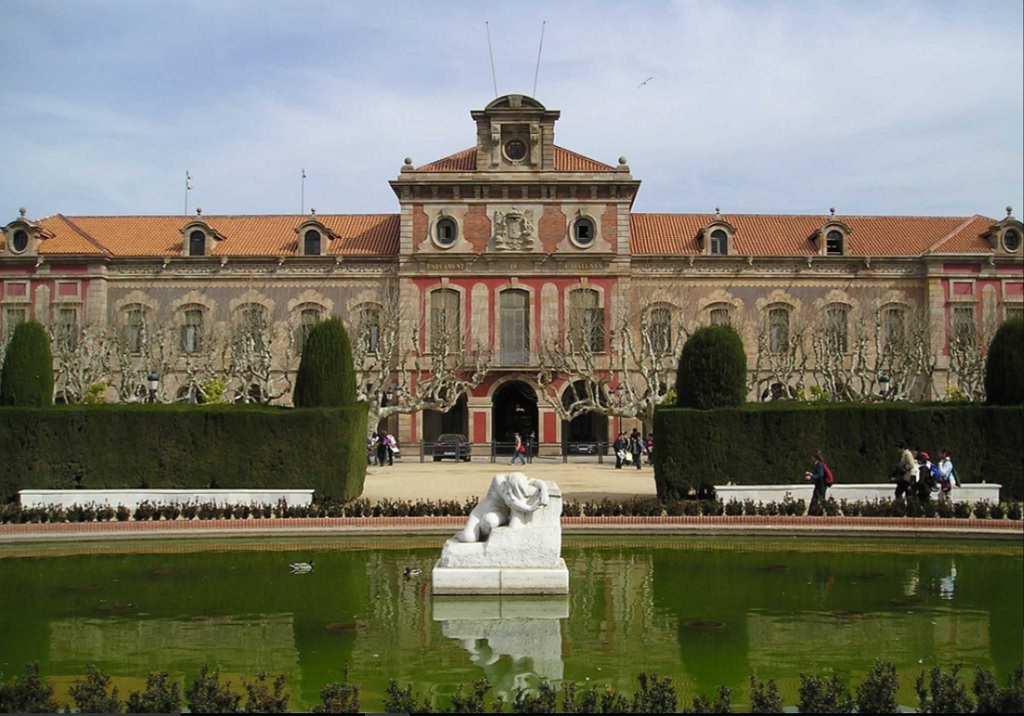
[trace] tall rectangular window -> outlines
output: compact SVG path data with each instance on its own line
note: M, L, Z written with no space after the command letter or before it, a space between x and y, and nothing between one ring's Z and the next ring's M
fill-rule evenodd
M839 305L835 305L826 308L825 313L824 328L826 341L833 351L840 354L846 354L848 347L848 330L847 325L848 307Z
M9 341L17 324L27 320L27 308L4 308L3 313L3 340L5 344Z
M300 321L297 339L298 353L303 354L311 329L322 320L322 313L320 309L316 307L305 307L300 314Z
M460 296L458 292L452 289L439 289L431 293L430 298L431 335L430 342L432 353L457 353L462 351L460 323Z
M600 305L600 297L597 291L592 289L578 289L571 292L569 296L569 334L572 347L577 350L585 349L595 353L604 352L605 345L604 309Z
M144 340L145 322L145 317L144 308L138 304L130 307L125 311L124 318L124 338L125 346L130 354L141 354Z
M75 307L59 307L56 312L56 337L59 349L67 351L72 351L76 349L78 344L78 309Z
M379 306L369 306L360 311L360 319L359 334L363 343L363 349L367 354L372 355L377 353L380 340L381 325L380 310Z
M529 313L529 295L527 291L519 289L511 289L500 292L500 327L501 365L512 366L526 365L529 361L529 346L530 336Z
M710 325L714 326L729 325L731 324L730 318L729 309L723 306L719 306L710 309L709 313Z
M974 306L960 306L953 309L952 322L952 331L951 340L963 347L973 346L978 340Z
M672 349L672 342L671 317L669 309L665 308L655 308L651 310L650 319L650 334L652 350L657 355L664 355L669 353Z
M884 310L883 319L883 351L886 353L894 353L900 351L903 347L905 336L905 313L903 309L899 308L888 308Z
M769 323L769 351L778 354L789 352L789 311L784 308L774 308L769 311L768 319Z
M244 346L251 351L262 352L265 346L265 341L268 336L268 324L266 316L267 312L265 307L257 304L248 304L241 309L240 315L239 338L244 342Z
M204 312L203 308L189 308L184 311L183 316L183 323L181 327L181 349L183 353L197 353L201 351L203 346L203 334Z

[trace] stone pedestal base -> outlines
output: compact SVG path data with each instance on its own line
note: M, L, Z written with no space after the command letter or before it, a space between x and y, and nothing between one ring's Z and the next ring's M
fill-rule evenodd
M569 594L569 575L564 560L559 558L555 567L442 567L439 560L432 572L432 592L436 595L554 595Z

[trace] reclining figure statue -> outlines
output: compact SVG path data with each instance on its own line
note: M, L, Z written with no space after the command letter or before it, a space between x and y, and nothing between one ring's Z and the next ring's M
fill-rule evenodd
M485 496L472 511L463 530L455 535L454 539L461 542L478 542L486 540L491 531L496 527L507 525L511 528L519 528L529 521L531 514L538 509L548 505L549 497L547 484L541 480L529 478L521 472L513 472L495 475Z

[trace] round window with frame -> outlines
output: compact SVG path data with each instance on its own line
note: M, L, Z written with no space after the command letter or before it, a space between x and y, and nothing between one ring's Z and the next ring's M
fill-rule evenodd
M573 223L570 230L570 237L573 244L579 248L588 248L592 246L596 239L596 224L593 219L587 216L579 216Z
M1017 252L1021 246L1021 234L1016 228L1009 228L1003 234L1002 241L1004 249L1008 252L1013 253Z
M449 216L443 216L436 221L434 229L433 236L435 244L441 248L450 248L455 244L458 237L458 226L456 221Z
M519 139L513 139L506 142L504 146L504 152L507 159L514 162L524 160L527 155L527 147L525 142Z
M18 229L13 233L11 245L11 249L13 253L22 253L27 249L29 241L29 236L27 231L23 229Z

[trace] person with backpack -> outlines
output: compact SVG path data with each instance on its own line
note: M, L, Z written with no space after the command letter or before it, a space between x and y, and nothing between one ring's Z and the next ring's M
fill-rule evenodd
M629 438L628 445L628 451L637 470L642 468L643 439L638 430L634 428Z
M805 473L805 479L812 482L814 487L810 504L811 507L825 502L828 488L833 484L834 479L831 471L825 462L822 452L817 450L812 453L812 458L813 462L811 471Z
M923 503L929 502L932 491L938 491L938 470L930 461L930 456L926 451L918 450L917 456L919 479L915 486L915 493L919 501Z

